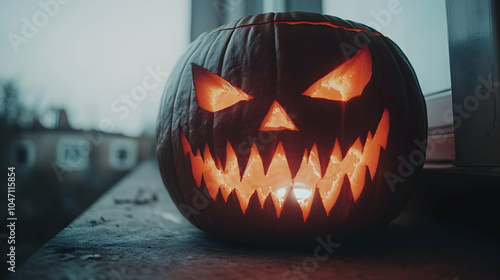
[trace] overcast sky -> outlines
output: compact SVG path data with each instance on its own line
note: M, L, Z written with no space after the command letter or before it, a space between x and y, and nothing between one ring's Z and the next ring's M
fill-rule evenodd
M99 128L102 121L115 126L114 131L136 136L145 130L153 132L161 95L166 80L165 73L169 71L189 43L191 0L30 0L0 0L0 82L12 78L21 86L22 98L28 106L35 106L42 112L52 106L67 109L71 124L76 128ZM361 22L374 27L398 43L408 56L416 71L423 90L427 94L450 88L449 67L445 5L444 0L383 0L379 1L365 0L323 0L323 13ZM144 91L144 79L149 89ZM158 75L150 74L158 71L163 72Z
M166 80L165 73L170 70L189 42L190 18L190 1L182 0L108 0L104 1L92 0L0 0L0 81L12 79L19 83L22 93L22 98L28 106L35 106L42 111L50 106L62 107L67 109L70 120L74 127L83 129L98 128L103 120L114 125L114 131L136 136L146 129L152 131L157 115L160 97ZM135 89L135 99L131 95ZM52 3L44 6L40 3ZM151 74L160 70L160 74ZM142 91L145 85L148 89Z

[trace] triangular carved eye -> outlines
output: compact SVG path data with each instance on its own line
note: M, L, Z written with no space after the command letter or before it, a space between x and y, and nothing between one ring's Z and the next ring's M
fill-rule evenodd
M241 101L247 101L253 98L245 93L243 91L221 77L198 65L192 63L192 68L193 80L198 103L200 107L210 112L216 112L229 107Z
M361 95L365 87L371 78L372 72L372 61L370 52L367 46L364 46L350 59L346 61L338 67L317 81L302 94L314 98L320 98L337 101L347 101L353 98Z

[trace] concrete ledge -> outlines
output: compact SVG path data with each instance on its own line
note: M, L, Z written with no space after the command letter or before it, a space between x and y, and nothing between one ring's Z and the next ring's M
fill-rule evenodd
M290 244L285 248L270 248L239 245L215 239L197 229L184 219L176 209L161 181L157 165L153 160L139 166L136 170L117 184L71 224L46 244L17 271L11 275L11 279L232 279L443 279L497 279L500 274L500 254L498 238L469 229L458 228L403 215L381 231L355 242L341 244L331 252L324 248L319 249L321 257L314 253L319 244L300 246Z

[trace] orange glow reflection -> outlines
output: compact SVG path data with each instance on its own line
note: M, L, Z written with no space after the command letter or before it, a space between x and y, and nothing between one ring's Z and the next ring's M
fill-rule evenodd
M189 142L181 132L182 143L184 154L190 157L193 176L199 188L201 184L201 178L203 177L211 196L215 200L219 188L226 202L230 193L235 189L243 214L247 210L250 197L256 191L262 208L266 199L270 194L279 217L288 194L292 189L301 209L304 221L306 221L312 205L313 195L318 188L325 211L329 213L336 202L342 186L344 175L348 175L354 200L355 201L359 198L364 188L366 168L368 168L372 181L375 175L379 160L380 148L386 149L389 126L389 112L385 109L374 136L369 131L364 147L358 137L343 159L340 147L337 140L332 153L325 174L321 177L321 168L316 143L310 151L305 150L299 170L296 175L292 177L283 146L280 142L275 151L268 170L264 170L261 157L255 144L251 147L251 151L245 171L241 177L237 157L230 143L227 143L226 152L226 165L224 169L219 162L215 162L206 144L202 158L199 149L193 154Z
M368 82L370 81L372 73L372 61L370 52L367 46L365 46L358 51L353 57L317 81L302 94L314 98L320 98L337 101L347 101L362 94L363 90Z
M192 69L194 85L198 103L200 107L210 112L216 112L232 106L238 102L251 100L253 97L248 95L240 89L236 87L221 77L200 66L193 64Z

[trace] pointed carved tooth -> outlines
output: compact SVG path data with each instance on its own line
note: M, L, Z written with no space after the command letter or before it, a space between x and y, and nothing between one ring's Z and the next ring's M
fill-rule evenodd
M224 170L222 173L224 177L226 185L231 187L231 189L234 189L239 187L240 183L240 174L239 167L236 155L231 145L228 140L226 147L226 165Z
M302 184L312 189L314 189L321 178L321 168L319 164L319 159L316 146L313 146L308 159L306 150L304 153L303 159L299 170L297 174L293 180L294 185L298 184Z
M285 187L291 185L292 181L291 175L284 150L284 148L280 142L277 147L269 168L268 172L266 175L268 185L272 186L274 188L280 188Z
M209 149L208 144L206 144L204 151L204 166L203 177L207 186L207 188L212 198L215 200L219 188L219 184L225 180L222 176L221 171L217 168Z
M362 147L359 137L350 148L342 161L341 166L341 170L350 176L354 173L355 166L360 162L361 162L362 152Z
M329 213L337 201L342 187L344 175L347 175L350 183L352 198L356 201L360 196L364 187L366 171L368 168L372 181L377 170L381 148L386 148L389 129L389 112L385 109L374 136L369 131L363 148L359 137L353 144L342 160L342 152L338 140L336 140L326 168L322 178L321 174L322 168L317 146L315 143L309 153L304 152L300 166L293 179L282 143L278 143L266 173L264 169L261 156L255 144L252 145L246 167L241 177L237 157L233 148L228 140L226 147L226 163L223 169L219 158L215 162L207 143L205 146L202 157L199 148L194 155L192 149L185 136L181 131L181 142L184 154L190 157L193 176L197 186L200 187L203 179L212 198L216 199L219 189L226 203L233 190L239 201L243 214L247 209L250 197L256 192L262 208L270 194L278 217L292 188L303 215L304 221L306 221L310 211L316 186L321 196L326 212ZM309 190L310 196L306 195Z
M321 169L317 146L314 144L307 158L307 151L304 152L303 158L298 172L293 181L294 193L301 208L303 215L304 221L306 221L311 209L314 192L318 183L321 178ZM309 192L309 197L307 197L307 192Z
M371 179L373 180L374 177L378 166L380 151L380 147L375 141L374 142L370 131L368 133L363 153L363 163L368 167Z
M222 164L219 157L218 159L217 157L216 165L217 169L222 170L223 170Z
M225 202L227 202L228 197L232 191L234 189L224 184L220 186L220 188L221 194Z
M289 167L292 178L296 177L300 169L302 161L304 157L304 153L307 153L307 150L312 148L305 144L307 143L301 143L293 142L283 143L279 142L282 144L285 151L286 156L287 160L287 163ZM308 159L306 155L306 160Z
M361 163L363 159L363 155L362 146L360 139L358 138L348 151L345 158L342 161L341 167L342 171L348 175L351 185L351 189L353 196L355 202L364 188L364 171L360 171L365 169ZM360 175L363 175L361 181Z
M308 158L307 151L304 151L304 153L299 170L296 175L293 179L295 181L301 181L305 179L302 177L309 175L307 172L308 166Z
M284 200L280 200L281 195L274 195L279 192L283 193L283 188L288 187L292 185L292 181L291 174L287 161L283 146L280 142L276 149L268 171L266 178L267 185L271 186L272 190L273 198L277 212L278 218L282 207Z
M340 146L338 145L338 141L336 141L335 147L330 159L326 172L322 179L318 182L317 186L321 195L323 204L327 214L332 209L336 202L341 190L342 184L343 173L341 169L341 159Z
M389 130L389 114L387 110L384 110L383 116L379 122L375 135L373 138L371 132L368 132L367 138L363 152L363 163L368 167L371 179L373 180L378 167L379 158L380 154L380 148L385 148L387 143L387 139Z
M181 132L181 144L183 148L184 155L185 155L189 154L190 158L193 176L195 180L196 184L198 188L201 186L201 179L204 169L204 163L199 150L196 151L196 155L193 155L191 147L189 143L184 134L184 133Z
M314 196L314 192L316 188L309 189L295 188L294 187L293 191L303 215L303 219L305 223L310 213ZM305 196L302 199L301 195Z
M365 178L366 168L364 164L357 164L352 176L349 178L354 201L355 203L363 191L365 184Z
M316 144L314 144L310 151L308 163L311 167L315 175L319 178L321 178L321 169L319 157L318 149Z
M279 218L285 201L288 196L290 191L291 191L291 186L287 186L289 187L282 188L276 191L271 192L271 196L276 210L277 217Z
M386 149L387 142L390 126L390 121L389 112L385 108L381 119L379 123L373 139L378 145L385 149Z
M264 184L265 182L264 168L263 167L262 160L259 154L258 149L254 143L251 147L251 151L247 165L243 175L241 179L241 182L246 185L256 185L256 186Z
M190 155L191 163L193 176L195 180L196 184L198 188L201 186L201 179L204 169L204 164L199 150L197 150L195 155L194 156L191 152Z
M322 192L322 201L325 208L326 213L329 213L337 201L342 187L342 177L337 175L333 179L333 180L326 181L320 185L319 185L323 191ZM328 190L324 191L326 188L330 188Z
M342 162L342 151L339 144L338 139L336 139L335 142L334 148L331 155L330 159L332 159L329 161L336 160L334 161L338 163Z
M271 192L271 187L266 185L267 186L258 187L256 191L257 191L258 198L262 209L264 208L264 205L266 200L268 196Z
M191 147L183 132L181 132L181 144L183 148L184 155L185 157L188 153L192 153L191 148Z
M240 206L243 213L244 215L245 213L249 203L250 198L253 194L256 191L249 188L235 188L236 192L240 205Z
M368 168L372 181L375 174L378 163L378 153L379 149L376 148L378 148L373 141L373 138L371 133L370 130L367 134L367 139L366 137L365 145L363 151L363 162ZM370 159L377 158L376 162Z
M369 131L363 148L359 137L351 147L343 159L338 141L336 141L335 146L332 152L331 160L324 177L320 181L318 185L325 209L328 213L336 202L340 191L344 174L348 176L354 201L359 198L364 188L365 182L366 166L368 167L372 181L377 170L380 153L380 147L385 148L387 143L387 139L389 131L389 112L385 109L374 137Z
M267 189L266 178L264 174L264 170L262 160L259 153L258 149L254 143L251 148L249 159L245 170L241 180L240 188L242 192L240 192L246 196L242 197L239 197L240 203L248 205L248 201L255 190L262 190L258 194L259 200L262 206L265 200L265 196L267 196ZM245 212L246 208L244 210L242 207L243 212ZM260 196L265 195L263 198Z

